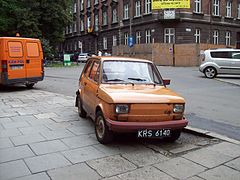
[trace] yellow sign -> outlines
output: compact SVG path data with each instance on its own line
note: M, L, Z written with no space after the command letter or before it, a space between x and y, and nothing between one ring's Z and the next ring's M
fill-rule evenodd
M184 8L190 8L190 0L152 0L152 10L165 9L169 9Z

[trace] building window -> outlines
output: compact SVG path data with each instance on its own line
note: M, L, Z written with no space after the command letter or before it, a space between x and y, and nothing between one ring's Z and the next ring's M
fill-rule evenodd
M74 33L75 32L77 32L77 25L76 20L73 24Z
M97 31L98 31L98 27L99 23L98 15L97 13L94 17L94 30Z
M218 30L214 30L213 33L213 44L218 44L219 35L219 31Z
M115 7L112 11L112 23L116 23L117 21L117 9Z
M195 13L202 13L202 0L195 0Z
M80 11L84 9L83 7L85 7L83 5L84 1L83 3L84 0L80 0Z
M103 25L107 25L107 12L105 10L103 13Z
M164 43L175 43L175 29L173 28L165 28L164 31Z
M238 3L237 12L237 18L240 19L240 3Z
M140 44L141 42L141 33L142 32L138 31L136 33L136 44Z
M123 19L128 19L129 17L129 8L128 4L125 4L123 10L124 10L123 15Z
M90 8L91 6L91 0L87 0L87 8Z
M213 15L216 16L220 16L220 1L218 0L213 0Z
M150 14L151 12L151 0L145 0L145 14Z
M227 1L226 4L226 17L232 17L232 2L231 1Z
M78 47L78 45L77 41L75 41L74 46L74 50L76 51Z
M225 44L226 46L230 46L231 44L231 32L230 31L226 31L225 36Z
M141 14L141 2L139 0L135 2L135 17L139 17Z
M113 46L117 46L117 36L115 35L113 35Z
M124 45L128 45L128 33L124 33Z
M77 6L76 2L74 4L73 11L75 14L77 10Z
M81 20L81 25L80 30L83 31L84 31L84 20Z
M69 33L72 33L72 23L69 27Z
M98 0L94 0L94 3L95 5L98 4Z
M103 49L106 50L107 48L107 37L103 37Z
M151 43L151 30L146 30L145 33L145 43L148 44L146 43Z
M195 43L200 43L200 39L201 35L200 37L201 33L200 29L196 29L195 32L194 37L195 35Z
M91 30L91 17L89 15L87 18L87 31L90 32Z

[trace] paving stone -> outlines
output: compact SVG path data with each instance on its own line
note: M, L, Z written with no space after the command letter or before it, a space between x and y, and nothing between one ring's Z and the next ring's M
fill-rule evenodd
M10 138L14 144L14 145L18 146L19 145L23 145L32 143L36 142L40 142L46 140L44 137L39 134L31 134L29 135L25 135L13 137Z
M31 173L25 164L22 160L17 160L19 161L14 161L6 163L4 163L0 164L0 179L2 180L6 180L18 177L25 176L31 174Z
M234 160L227 163L226 164L226 165L235 169L239 171L240 171L240 156L239 158L235 159Z
M52 119L48 118L46 119L37 119L27 120L27 122L33 126L41 125L52 124L50 123L55 123Z
M38 133L46 131L50 131L49 130L46 126L42 125L37 125L39 126L35 126L20 128L18 128L21 133L25 135L30 134Z
M240 172L232 169L228 167L224 166L221 166L217 167L213 169L211 169L198 175L199 176L205 179L218 180L239 180L240 178Z
M133 172L128 172L124 174L119 175L117 176L124 180L148 180L146 179L153 180L161 180L159 179L166 180L173 180L175 179L171 177L163 172L162 172L157 169L153 167L146 167L131 171Z
M31 125L29 124L25 121L19 122L21 121L18 122L14 122L2 123L3 127L7 129L10 128L17 128L24 127L28 127Z
M54 119L54 121L59 123L60 122L66 122L79 120L75 117L71 117L71 116L66 117L58 116L60 117L55 117L51 118L53 121Z
M34 115L37 119L41 119L50 118L57 117L57 115L56 114L52 112L53 113L43 113L35 115Z
M112 176L112 177L101 179L102 180L122 180L120 178L116 176Z
M210 150L215 151L222 154L233 157L234 158L238 157L239 155L240 157L240 145L238 145L226 142L222 142L222 143L217 144L207 148Z
M13 147L13 145L9 138L0 138L0 149L5 148Z
M178 157L176 158L170 159L170 160L159 163L155 165L154 166L164 172L171 175L172 176L179 179L185 179L192 176L196 175L205 170L206 170L206 168L197 164L193 162L180 157Z
M35 173L48 170L62 167L67 166L72 164L60 154L56 153L52 153L54 154L50 154L39 156L34 157L30 158L24 160L31 171L33 173Z
M18 113L14 112L9 112L11 113L7 112L4 112L0 114L0 118L11 117L20 115Z
M44 125L51 130L60 130L67 129L69 127L74 126L69 122L65 122L59 123L54 122L54 123Z
M94 128L93 127L85 126L80 126L78 127L75 126L71 127L67 128L67 129L76 135L90 134L95 132Z
M100 158L106 156L105 154L99 151L93 147L91 146L87 146L89 147L84 147L72 150L66 151L62 153L66 158L74 164L81 162L83 162L89 160Z
M187 179L188 180L206 180L197 176L194 176Z
M10 118L0 118L0 123L7 123L12 122L12 119Z
M16 122L17 121L23 121L36 120L36 118L32 115L29 115L25 116L19 116L11 117L12 120Z
M94 170L89 167L84 163L80 163L82 164L78 164L66 167L53 170L48 171L48 173L52 180L75 180L79 179L90 180L96 180L101 178Z
M0 149L0 163L9 161L16 160L28 157L30 157L34 156L33 152L31 150L28 146L24 145L26 146L11 147L11 148Z
M63 143L59 140L52 140L54 141L49 141L45 142L35 143L30 145L31 149L38 155L40 155L50 153L66 150L69 148Z
M34 109L28 107L27 109L22 109L17 111L18 114L22 116L29 115L33 115L41 113L40 112Z
M200 148L198 146L191 144L186 144L181 147L175 148L174 148L168 151L174 154L183 153L184 152L198 148Z
M98 144L98 141L90 136L88 135L80 135L82 136L78 136L67 138L61 139L61 141L65 143L68 147L73 148L75 148L87 146L91 145Z
M2 137L8 137L22 135L18 129L8 129L0 131L0 137L4 138Z
M43 173L39 173L27 176L21 177L13 180L50 180L49 176L44 172Z
M150 149L146 148L142 148L135 151L129 152L122 155L124 157L130 161L131 162L135 164L140 167L146 166L149 165L158 163L170 159L166 157L159 153L157 153Z
M100 159L93 160L87 161L87 164L98 172L101 176L106 177L112 176L136 169L136 166L130 162L118 155L114 156L111 156Z
M227 155L225 155L213 150L212 147L209 151L209 148L203 148L192 152L186 153L188 154L183 155L183 157L197 163L209 168L212 168L224 163L232 159L234 159L233 158ZM220 157L222 158L219 158Z
M63 138L70 137L74 136L72 133L67 130L58 130L54 131L45 131L40 133L48 140L51 140Z

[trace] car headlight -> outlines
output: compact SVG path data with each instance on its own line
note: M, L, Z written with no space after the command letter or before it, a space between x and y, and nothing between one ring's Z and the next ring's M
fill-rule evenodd
M174 104L173 108L173 112L176 113L183 113L184 111L184 104Z
M117 106L116 104L115 111L117 114L127 114L129 111L129 106L126 104L118 104Z

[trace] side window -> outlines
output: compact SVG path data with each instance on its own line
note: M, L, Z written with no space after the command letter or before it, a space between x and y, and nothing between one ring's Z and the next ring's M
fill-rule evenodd
M39 54L39 48L38 43L34 42L28 42L26 43L27 49L27 56L30 57L39 57L40 52Z
M227 52L228 51L224 51L220 52L222 51L218 51L216 52L211 52L211 56L214 58L232 58L231 53Z
M232 52L232 59L240 59L240 52Z
M23 57L23 47L21 42L15 41L9 41L8 43L8 47L9 57L14 57L12 58L17 57Z
M87 77L89 74L92 62L92 60L88 61L85 69L83 74L85 75L83 76Z
M96 82L98 82L99 76L99 62L95 61L95 63L94 61L89 75L89 78L95 81Z

